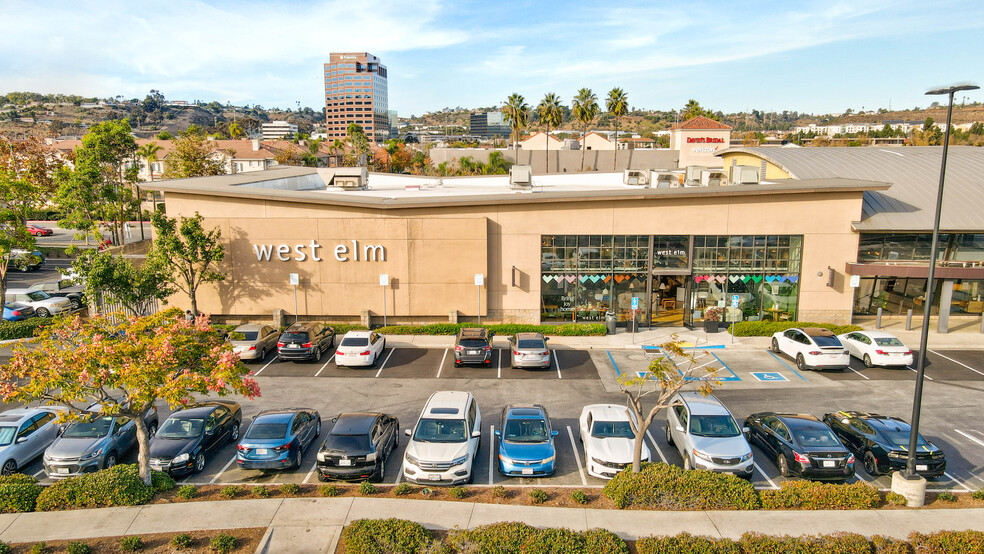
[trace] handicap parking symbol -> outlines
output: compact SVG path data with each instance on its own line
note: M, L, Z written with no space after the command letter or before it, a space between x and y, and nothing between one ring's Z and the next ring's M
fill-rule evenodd
M787 379L781 374L777 372L751 372L752 376L756 378L759 381L765 382L768 381L787 381Z

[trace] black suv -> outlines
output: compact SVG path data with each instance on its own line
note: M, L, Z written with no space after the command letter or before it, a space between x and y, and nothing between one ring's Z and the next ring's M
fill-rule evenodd
M334 346L335 334L333 328L317 323L294 323L281 334L277 344L279 359L296 361L301 360L309 360L320 361L322 352Z
M490 365L492 352L491 341L493 335L487 328L463 328L457 333L454 349L454 367L460 367L464 364L471 364Z

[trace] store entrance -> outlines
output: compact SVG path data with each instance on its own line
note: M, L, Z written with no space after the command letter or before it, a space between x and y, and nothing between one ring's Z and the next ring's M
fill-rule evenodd
M688 280L686 275L653 275L651 296L652 302L650 311L651 315L650 321L652 326L672 326L676 327L683 326L684 306L687 295L686 288Z

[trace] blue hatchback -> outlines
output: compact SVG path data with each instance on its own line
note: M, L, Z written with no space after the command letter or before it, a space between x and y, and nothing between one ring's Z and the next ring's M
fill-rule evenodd
M298 409L274 410L262 412L254 418L237 447L237 466L245 470L254 469L267 471L273 470L297 468L301 466L303 454L321 433L321 419L319 413L312 409L296 408Z
M508 476L529 477L539 477L553 475L556 465L556 451L554 441L557 431L553 430L546 409L541 405L509 405L502 412L502 428L496 432L498 447L498 468L501 473Z

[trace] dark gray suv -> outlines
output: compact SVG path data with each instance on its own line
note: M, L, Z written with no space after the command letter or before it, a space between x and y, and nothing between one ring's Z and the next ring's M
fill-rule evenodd
M460 367L464 364L476 364L487 366L491 363L492 350L491 343L493 335L487 328L462 328L457 335L454 348L454 367Z
M335 334L333 328L317 323L295 323L281 333L277 346L279 359L296 361L301 360L309 360L320 361L323 352L333 347L335 340Z

